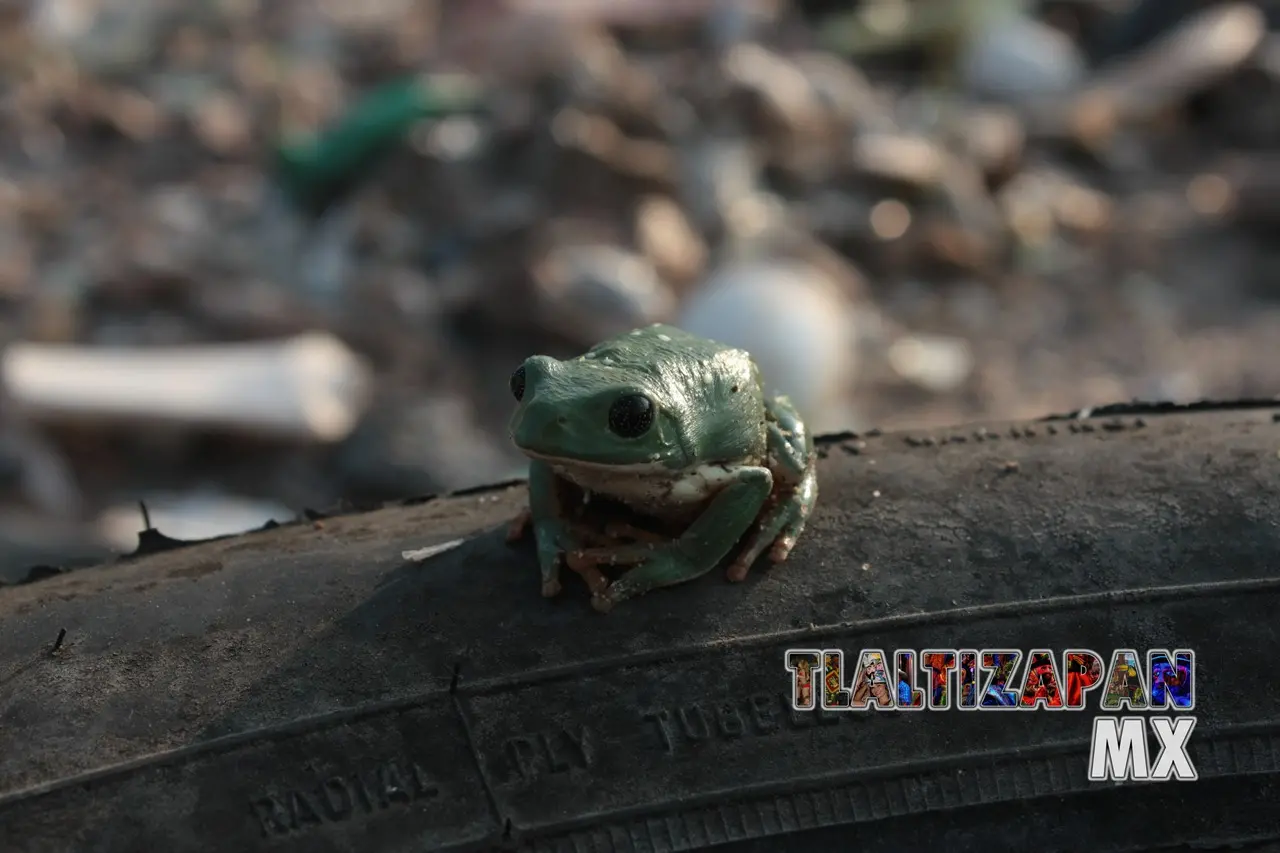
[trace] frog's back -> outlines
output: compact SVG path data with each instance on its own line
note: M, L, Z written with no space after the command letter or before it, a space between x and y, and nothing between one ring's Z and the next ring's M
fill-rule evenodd
M692 334L673 326L655 324L650 326L633 330L602 342L591 349L584 358L606 365L655 377L665 384L675 383L687 392L694 392L696 388L713 397L721 393L720 385L733 389L733 393L759 388L759 371L751 357L746 351Z
M667 367L693 360L711 361L722 354L736 352L735 348L722 343L697 336L673 326L662 324L653 325L633 330L602 342L589 351L597 357L607 357L612 364L637 369L652 369L656 367Z

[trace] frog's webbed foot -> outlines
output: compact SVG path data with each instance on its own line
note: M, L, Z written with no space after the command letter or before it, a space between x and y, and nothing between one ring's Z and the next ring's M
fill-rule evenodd
M580 548L566 554L566 563L577 572L586 568L604 565L617 566L630 566L647 560L655 556L657 545L649 543Z
M569 568L583 577L593 595L601 592L609 586L609 580L598 567L603 566L629 566L645 560L652 556L657 546L671 543L671 538L617 519L605 522L602 529L593 529L584 525L574 528L582 546L565 554L565 563Z
M610 586L610 582L600 569L601 565L618 566L629 566L645 561L654 555L654 545L622 545L585 548L579 548L566 553L565 562L569 568L583 577L594 597L600 595Z

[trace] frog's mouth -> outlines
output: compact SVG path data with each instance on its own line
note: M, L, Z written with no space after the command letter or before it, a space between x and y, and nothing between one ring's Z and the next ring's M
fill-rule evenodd
M630 463L613 463L588 460L570 456L549 454L521 448L522 453L527 456L557 466L595 470L599 471L643 475L669 472L669 468L661 459Z

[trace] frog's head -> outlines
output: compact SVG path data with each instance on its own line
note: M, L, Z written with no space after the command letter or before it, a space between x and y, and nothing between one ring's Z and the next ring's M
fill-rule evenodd
M562 361L546 356L533 356L522 363L510 377L511 392L519 404L510 424L511 437L520 450L531 457L613 467L632 466L678 468L691 463L682 400L673 399L669 389L653 373L585 358Z

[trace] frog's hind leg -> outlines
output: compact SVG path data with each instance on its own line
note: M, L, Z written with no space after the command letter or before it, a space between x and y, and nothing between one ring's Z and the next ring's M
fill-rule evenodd
M572 562L587 561L598 564L635 565L593 598L593 606L605 612L620 601L643 594L651 590L689 581L708 572L721 562L761 513L772 490L772 475L769 468L750 466L736 469L732 483L722 489L698 518L691 523L679 537L664 544L645 542L605 549L584 549L568 556Z
M593 595L605 591L610 582L600 569L602 565L629 566L649 558L659 545L670 544L671 538L624 521L615 519L603 523L603 529L582 524L574 525L570 530L578 537L579 547L567 552L564 557L564 564L583 578Z
M758 527L754 529L747 543L726 570L726 576L730 581L737 582L745 580L752 566L764 549L772 544L788 521L788 503L782 502L769 511Z
M576 560L567 555L566 565L581 576L593 596L608 588L609 580L599 568L597 564Z
M799 486L778 498L776 502L766 513L726 571L726 576L730 581L739 582L746 578L753 564L766 549L770 549L770 558L773 563L784 562L804 528L817 494L815 471L810 468L804 476Z
M781 529L780 535L773 541L770 556L771 561L775 563L784 562L788 557L796 542L803 531L817 498L817 486L815 465L812 461L801 484L789 501L793 506L795 511Z
M769 417L768 430L768 446L775 485L773 502L726 571L726 578L736 582L744 580L761 553L768 547L773 563L785 561L804 527L817 497L815 461L816 457L811 439L796 411L787 398L780 397L766 402Z

